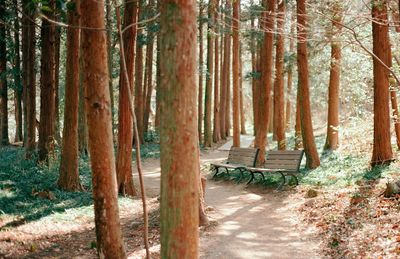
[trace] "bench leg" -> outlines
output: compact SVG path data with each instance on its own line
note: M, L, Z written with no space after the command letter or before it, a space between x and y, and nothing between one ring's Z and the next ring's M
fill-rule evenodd
M216 177L219 172L219 167L215 166L214 165L212 170L215 171L214 176L213 174L212 179L216 178Z
M251 175L251 177L247 183L245 184L248 185L254 180L254 172L250 171L249 171Z
M265 181L265 177L263 173L261 172L255 171L257 172L253 172L256 173L260 174L263 182Z
M282 177L282 182L278 187L277 189L281 189L285 184L286 182L286 178L284 174L285 173L280 173Z
M297 186L298 184L299 186L299 182L297 176L293 174L290 174L290 176L294 178Z

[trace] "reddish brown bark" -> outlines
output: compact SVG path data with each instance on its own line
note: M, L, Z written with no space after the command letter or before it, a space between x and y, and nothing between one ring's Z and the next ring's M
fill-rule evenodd
M136 49L135 74L135 89L134 93L135 97L134 99L135 105L135 112L137 119L137 125L139 133L140 142L142 143L144 142L143 121L144 105L143 74L143 46L144 42L142 40L143 35L142 30L138 28L137 33ZM138 2L138 17L137 19L139 23L143 18L144 1L140 0Z
M68 9L68 22L72 27L67 27L67 50L66 71L65 94L65 103L64 122L60 168L60 175L58 181L58 186L63 189L70 191L75 191L84 189L80 183L78 167L78 114L79 92L79 61L80 39L80 30L78 29L80 25L80 0L74 0L71 2L75 8Z
M233 36L232 54L233 58L232 63L233 87L233 97L232 101L233 115L233 147L240 147L240 106L239 108L240 102L240 81L239 74L240 50L239 35L240 23L239 16L240 16L239 12L240 8L240 0L236 0L233 4L233 20L232 24Z
M341 50L341 43L333 38L341 33L341 28L342 18L341 7L337 5L333 6L333 7L334 12L332 22L331 56L330 75L329 85L328 108L328 115L327 132L327 136L324 148L326 150L336 150L339 145L339 100L340 86L341 64L342 51Z
M113 55L112 46L113 20L112 9L111 0L107 0L105 1L106 7L106 17L107 39L108 62L109 78L110 76L109 82L110 96L111 100L112 116L112 121L113 135L116 127L114 118L115 116L114 96L113 77L112 72L113 74Z
M130 82L133 82L135 59L135 50L136 26L131 26L123 35L125 55L125 60L127 67L127 72L129 77L129 83L125 78L123 69L120 70L119 105L118 128L118 145L116 163L117 178L118 190L121 195L135 196L137 194L133 183L132 158L133 128L133 123L130 111L129 97L127 95L127 87L131 87L130 92L133 93L133 86ZM129 26L136 23L137 19L137 1L126 0L125 2L123 27Z
M226 67L225 58L225 54L226 42L225 37L226 39L227 35L221 35L221 42L220 47L221 45L220 54L221 58L220 67L220 115L219 113L220 119L220 132L221 138L225 140L226 139L225 128L226 106L226 86L225 65ZM221 16L221 20L225 19L224 18L222 13ZM225 27L224 27L220 30L224 31Z
M204 70L203 72L204 66L204 45L203 40L204 42L203 36L204 32L203 31L204 26L203 22L204 10L206 6L203 1L200 1L199 12L199 78L198 99L198 130L199 142L202 143L203 121L203 80Z
M215 43L215 48L214 55L215 53L214 62L214 106L213 129L213 141L216 143L220 141L221 139L220 115L220 66L219 57L220 59L219 52L219 39L218 34L219 32L217 27L215 28L216 32L214 45ZM215 8L215 19L218 23L218 10L219 9ZM218 8L219 4L219 0L216 1L216 5Z
M82 44L80 44L80 49L79 54L80 52L79 63L79 93L78 116L78 145L79 153L82 155L88 155L88 134L86 114L85 101L85 91L83 81L84 76L83 69ZM82 41L82 29L81 32L80 38Z
M390 48L389 39L387 5L387 0L380 1L374 0L372 3L372 16L373 20L372 24L373 44L373 52L376 57L373 60L374 90L374 131L373 152L371 161L371 165L373 166L385 164L389 164L393 158L390 136L389 93L389 72L376 58L377 58L387 63L389 56L389 50Z
M269 114L270 106L270 95L272 83L272 71L273 59L272 55L273 49L273 38L274 24L275 0L264 0L264 6L266 7L266 11L264 14L262 24L262 28L265 32L264 35L264 40L261 49L260 62L262 62L261 71L261 78L259 86L258 115L258 123L256 131L255 143L255 147L259 148L260 150L258 157L258 163L261 164L265 162L265 153L267 142L267 133L270 116Z
M215 32L214 30L215 16L215 12L216 4L215 0L211 0L208 6L208 23L207 46L207 64L206 85L204 99L204 143L203 141L205 147L211 147L212 141L212 123L211 119L212 107L212 89L213 85L214 65L214 40L215 42L214 36Z
M284 79L284 58L285 54L284 43L284 39L285 13L286 9L285 5L285 1L281 1L278 6L277 13L277 31L278 31L276 47L275 71L274 92L274 118L273 116L276 133L276 139L278 143L278 150L286 150L285 121L285 102Z
M100 258L126 258L122 236L119 215L117 195L117 186L113 148L110 99L109 84L108 82L109 78L107 65L107 55L106 32L103 30L82 30L82 52L84 68L85 68L84 78L87 118L89 133L89 146L92 174L94 208L97 243L97 250ZM82 20L82 26L93 28L105 28L104 9L104 1L86 0L81 2Z
M6 71L7 67L7 57L6 52L7 54L6 39L6 25L2 22L0 25L0 145L9 145L8 128L8 92ZM6 21L6 5L5 0L0 0L0 18L2 21Z
M231 69L231 38L232 30L231 21L232 11L231 13L232 5L232 0L226 0L225 8L227 13L225 17L226 29L225 41L224 46L224 69L223 74L225 77L225 87L226 91L225 102L225 136L230 136L231 122L231 75L230 77Z
M36 43L35 34L35 10L33 9L29 0L23 0L23 10L25 14L22 18L22 43L23 67L22 71L23 81L24 115L25 132L24 142L26 157L30 158L36 147L36 80L35 61L36 57L35 52Z
M297 0L297 37L298 41L297 48L298 77L298 84L300 112L302 137L304 149L306 156L306 168L312 169L317 168L320 164L319 156L317 150L315 143L312 123L309 87L308 55L307 50L307 25L306 0Z
M162 79L160 88L161 92L160 134L161 158L161 258L198 258L199 254L198 226L199 222L199 159L197 119L196 94L196 80L195 76L196 66L196 0L167 0L161 2L161 69Z
M43 161L47 160L49 153L53 153L54 149L55 117L55 25L44 18L42 19L41 34L41 69L40 73L41 77L40 82L40 115L39 134L38 149L39 161ZM44 11L44 13L49 19L54 19L54 11ZM50 0L48 3L50 9L54 10L55 6L55 0Z

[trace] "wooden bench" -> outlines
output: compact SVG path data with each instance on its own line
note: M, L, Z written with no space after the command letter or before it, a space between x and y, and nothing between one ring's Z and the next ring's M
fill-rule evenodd
M258 153L259 149L253 148L244 148L232 147L229 152L228 158L226 162L220 163L211 163L212 169L215 172L212 178L215 178L223 169L225 173L229 174L229 169L238 170L241 175L239 182L244 176L243 172L246 172L248 167L255 167Z
M283 180L279 187L279 188L283 186L286 182L286 176L289 175L295 179L297 186L298 184L298 179L296 175L300 172L299 171L300 165L304 154L304 150L294 150L290 151L268 151L266 156L266 160L262 168L252 167L247 167L246 170L251 173L251 177L247 184L250 184L255 178L255 174L260 174L265 181L265 174L272 174L276 173L281 175Z

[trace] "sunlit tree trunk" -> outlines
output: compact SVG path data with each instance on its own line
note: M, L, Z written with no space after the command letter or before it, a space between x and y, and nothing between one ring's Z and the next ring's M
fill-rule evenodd
M291 24L289 46L289 52L290 57L287 66L287 90L286 103L286 107L285 111L286 113L285 117L286 123L286 130L289 130L291 125L291 121L292 105L291 100L293 80L293 62L292 58L291 58L295 51L294 45L295 29L295 14L292 13L291 20Z
M321 164L315 143L312 123L309 87L308 55L307 50L307 25L306 0L297 0L297 37L298 41L297 48L298 77L298 84L300 112L302 137L304 149L306 156L306 167L310 169L316 168Z
M219 47L220 49L219 42L219 36L218 38L219 31L217 25L216 26L215 29L215 39L214 46L215 44L214 71L214 106L213 129L213 140L216 144L221 139L220 114L220 76ZM216 1L215 16L216 24L217 24L219 23L218 18L219 13L218 12L219 0Z
M130 26L130 27L123 35L125 56L125 60L127 68L127 73L129 77L129 82L126 81L123 68L120 72L119 103L118 128L118 143L116 163L118 192L123 195L134 196L137 194L133 183L132 170L132 154L133 132L133 121L130 112L130 106L127 88L130 87L130 92L133 93L133 81L135 62L135 43L137 27L131 25L136 23L137 19L137 1L127 0L125 2L123 27ZM123 64L121 60L121 68Z
M48 155L54 151L55 112L55 25L44 18L42 19L41 34L41 69L40 73L41 77L40 84L41 91L40 92L40 116L39 133L38 150L39 160L43 161L47 159ZM54 11L43 11L44 13L49 19L54 19ZM48 4L50 9L54 10L55 6L55 0L50 0Z
M6 52L7 54L6 39L6 25L2 21L0 24L0 85L0 145L9 145L8 128L8 92L6 71L7 67L7 57ZM6 5L5 0L0 0L0 18L4 22L6 19Z
M221 57L220 66L220 104L219 102L220 107L219 111L220 121L220 131L221 139L226 139L225 128L226 106L226 86L225 65L226 67L225 58L226 40L224 39L228 36L225 33L225 25L223 24L221 25L221 29L222 35L221 33L220 52L220 59ZM220 21L224 21L224 13L221 13ZM224 0L221 0L221 9L223 9L224 4Z
M98 254L100 258L126 258L125 250L122 238L117 197L117 182L115 168L115 163L113 147L110 96L108 79L107 54L106 32L103 30L82 30L82 52L84 68L85 102L87 114L87 120L89 132L89 148L92 172L93 192L97 246ZM104 9L104 2L96 0L86 0L81 2L82 20L82 26L92 28L105 28Z
M78 29L80 25L80 0L73 0L72 2L74 9L70 8L68 11L68 22L72 27L67 28L67 47L66 74L65 97L65 103L64 122L60 168L60 175L58 181L58 186L63 189L70 191L82 190L82 187L80 183L78 165L78 120L79 86L79 67L80 33L80 29Z
M112 72L113 74L113 53L112 46L113 20L112 9L111 0L107 0L105 1L106 7L106 18L107 38L108 66L110 79L109 80L109 85L111 102L112 114L112 122L113 134L116 127L114 118L115 110L114 94L113 79Z
M35 9L33 9L30 0L23 0L23 10L26 15L22 15L22 49L23 67L22 71L23 81L24 114L24 121L26 134L24 134L24 142L26 158L30 158L36 147L36 76L35 61L36 57L35 52L36 43L35 32Z
M197 120L197 113L196 78L195 73L197 64L196 57L196 0L166 0L161 2L161 76L162 80L161 85L160 141L161 151L161 258L198 258L199 254L198 226L199 222L199 156Z
M339 103L340 85L341 63L341 59L342 53L341 49L342 47L340 41L335 39L341 33L342 13L340 4L336 3L332 6L333 12L334 10L332 21L331 57L329 86L328 109L327 136L324 148L326 150L336 150L339 145Z
M212 122L211 118L212 108L212 90L213 86L214 64L214 41L215 41L214 37L215 11L216 5L215 0L210 0L208 7L208 22L207 45L207 65L206 82L206 86L204 100L204 143L203 141L205 147L211 147L212 141Z
M232 0L226 0L226 6L225 4L226 12L225 18L226 28L224 56L224 69L223 74L225 77L225 86L226 90L225 105L225 136L230 136L231 122L231 65L231 40L232 28L231 24L232 16Z
M233 116L233 147L240 147L240 96L239 68L240 68L239 61L240 63L240 50L239 35L240 23L239 19L240 15L239 12L240 8L240 0L233 1L233 15L232 28L233 32L232 33L233 37L232 54L233 58L232 63L233 87L233 96L232 100Z
M272 84L273 49L274 25L275 0L264 0L264 4L266 11L263 17L261 28L265 31L263 43L261 47L260 62L262 62L261 71L261 78L259 87L258 116L258 123L256 131L255 146L260 149L258 157L258 163L261 164L265 162L265 153L267 142L267 134L270 117L269 113L270 107L270 95Z
M21 69L20 46L20 26L18 14L19 7L18 0L14 0L15 12L16 16L14 20L14 38L15 46L14 44L15 54L14 61L15 65L14 70L15 68L14 78L15 88L14 93L15 113L16 129L14 141L17 142L23 141L23 137L22 104L22 94L21 73Z
M243 69L242 50L242 46L240 46L239 65L239 75L240 95L240 102L239 106L240 110L240 133L243 134L247 134L246 129L246 119L244 107L244 98L243 79Z
M199 78L198 99L198 130L199 142L202 143L203 123L203 89L204 61L204 45L203 41L204 41L203 37L204 31L203 33L204 24L203 20L204 12L206 5L203 1L200 1L199 6Z
M253 116L253 134L256 135L256 127L258 124L257 117L258 119L258 83L257 77L258 73L257 56L256 54L258 49L254 35L256 29L255 26L255 19L253 16L251 19L251 29L252 31L250 41L251 60L252 74L252 94Z
M286 9L285 5L285 1L280 1L277 11L277 31L278 31L276 47L275 71L274 92L274 116L273 116L276 135L279 150L286 150L285 124L285 107L284 74L284 58L285 54L284 43L284 39L285 13Z
M372 3L372 16L373 20L372 24L373 44L373 52L376 57L373 61L374 89L374 130L373 153L371 163L372 166L384 164L388 164L392 161L393 157L390 134L389 92L389 72L376 58L387 63L389 56L389 47L390 49L389 39L387 5L387 0L380 1L374 0Z

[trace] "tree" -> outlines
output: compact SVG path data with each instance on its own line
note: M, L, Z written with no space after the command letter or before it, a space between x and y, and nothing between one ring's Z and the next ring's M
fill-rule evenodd
M223 130L226 137L230 135L231 122L230 117L231 116L230 111L231 97L230 88L231 78L230 74L231 68L231 38L232 28L231 24L232 14L232 0L226 0L225 7L225 23L226 23L225 27L224 50L224 68L222 72L224 77L225 97L225 109L224 113L225 115L224 120L225 120L224 124L225 128Z
M80 0L73 0L71 3L72 6L68 9L68 23L72 26L67 28L67 48L66 73L65 96L64 129L63 130L62 147L60 167L60 175L58 181L58 186L63 189L70 191L75 191L83 189L79 179L78 160L78 125L79 91L79 72L80 28Z
M115 168L115 161L113 151L112 129L109 85L108 80L106 32L103 30L82 30L82 53L84 68L85 68L83 81L85 88L87 119L89 134L89 143L90 159L92 171L93 193L97 246L98 253L100 258L126 258L120 225L117 195L117 184ZM97 28L105 28L104 9L104 2L95 0L86 0L81 2L82 21L82 27Z
M215 48L214 54L214 106L213 129L213 140L215 143L219 142L221 138L220 115L220 83L219 85L220 80L220 76L219 47L219 39L218 35L219 31L217 23L216 22L215 29L215 37L214 35L215 40L214 44ZM215 19L217 22L218 20L219 11L218 13L219 0L216 1L215 15L214 13Z
M342 54L340 41L334 38L341 33L342 27L342 8L339 3L334 2L331 8L333 11L332 23L331 40L331 56L330 73L329 86L328 109L327 136L324 148L326 150L336 150L339 145L339 133L338 129L339 125L339 101L340 85L341 63Z
M40 113L39 136L38 147L39 161L43 161L47 159L49 153L54 151L55 114L55 25L46 18L42 18L41 35L41 68L40 73L41 77L40 84L41 91L40 92ZM55 0L50 0L48 3L49 10L42 12L50 19L54 19Z
M291 20L290 33L289 54L289 59L287 67L287 88L286 109L285 108L286 113L285 115L286 121L286 127L287 131L290 127L291 121L291 114L292 106L290 97L291 97L293 81L293 59L292 57L294 53L295 49L294 50L295 24L295 14L292 13Z
M393 158L390 135L390 124L389 101L389 71L376 59L379 59L387 64L389 58L390 44L389 42L387 4L387 0L374 0L372 3L372 19L373 52L376 57L373 60L374 99L374 129L373 152L371 161L371 165L373 166L385 164L389 164Z
M129 83L125 78L123 69L120 70L119 104L118 129L118 146L116 164L118 188L119 193L124 195L135 196L136 192L133 182L132 172L132 154L133 132L133 123L130 111L129 97L127 95L127 88L131 87L130 92L133 93L133 80L135 61L135 43L137 28L131 25L136 23L137 19L137 1L126 0L125 2L123 27L131 26L123 35L123 39L125 48L125 60L127 67L127 71L129 78Z
M239 74L240 50L239 36L240 24L240 13L239 15L240 9L240 0L236 0L233 4L233 20L232 24L233 32L232 56L233 56L232 66L233 84L233 101L232 105L233 111L233 147L240 147L240 106L239 108L240 102L240 81Z
M5 0L0 0L0 18L3 22L0 25L0 145L5 145L9 144L8 129L8 98L7 77L7 57L6 52L7 54L6 39L6 26L4 22L6 19L6 5Z
M391 101L392 115L394 123L396 139L397 148L400 150L400 125L399 114L397 96L397 92L395 89L396 85L396 81L391 74L389 79L390 85L390 97ZM390 49L388 64L389 67L392 67L392 50ZM397 59L395 55L395 59L397 62Z
M270 116L269 114L270 106L270 95L272 83L272 67L273 59L272 55L273 49L274 15L275 9L275 0L264 0L264 7L267 9L263 16L261 27L264 31L264 39L261 48L260 59L263 63L261 67L261 79L259 83L258 114L257 119L258 125L256 125L255 147L259 148L258 163L261 164L265 162L265 151L267 143L267 133Z
M282 150L286 149L285 128L285 109L284 74L284 58L285 54L284 43L285 10L286 8L285 1L280 1L278 5L277 14L277 31L278 31L276 47L275 71L274 92L274 114L273 119L276 132L276 136L278 144L278 149Z
M79 93L78 116L78 143L79 153L82 155L87 155L88 153L88 134L86 114L85 101L85 91L83 81L84 76L83 69L82 43L81 45L80 43L80 49L79 54L80 52L79 63ZM80 39L82 39L82 29L81 32Z
M61 44L61 28L57 27L59 28L55 28L55 41L54 45L55 53L55 81L54 85L55 93L55 109L54 116L55 126L54 134L55 140L57 144L61 144L60 120L60 98L59 94L60 90L60 86L59 82L60 76L60 60L61 48L60 50Z
M307 158L306 167L310 169L314 169L320 165L320 162L314 139L313 127L312 125L310 101L309 84L308 58L307 47L307 23L306 0L297 0L297 53L298 75L298 87L299 99L298 99L300 111L302 137L304 149Z
M198 130L199 142L202 143L202 139L203 119L203 80L204 70L203 72L204 66L204 48L203 37L204 31L203 33L204 24L203 20L204 10L206 6L206 5L203 0L199 1L199 72L198 105Z
M212 141L212 131L211 129L212 125L211 121L212 105L212 89L213 85L214 65L214 38L215 16L216 0L210 0L208 7L208 22L207 45L207 63L206 86L204 100L205 105L204 106L204 147L211 147Z
M14 76L14 92L15 114L16 128L14 141L17 142L23 141L23 129L22 106L22 93L23 95L21 80L21 68L20 45L20 25L18 13L19 8L18 0L14 0L15 11L14 28L14 43L15 41L14 50L14 71L15 69Z
M143 47L145 42L144 39L143 29L139 27L137 30L136 48L135 79L135 89L134 93L135 97L134 99L135 103L135 113L137 117L137 125L139 133L140 143L134 143L136 144L140 144L144 142L143 123L144 102L143 83ZM138 3L138 19L137 17L138 23L144 19L144 4L145 4L144 0L139 0Z
M196 92L196 11L196 0L166 0L161 2L161 68L160 127L161 167L161 258L198 258L198 250L199 200L199 153L197 121L197 96L192 93Z
M226 110L226 91L227 93L226 86L226 61L225 57L226 45L227 42L226 37L228 37L225 33L225 28L226 28L225 24L221 24L221 32L223 32L223 34L221 34L221 47L220 54L221 58L220 67L220 100L219 104L220 106L219 110L220 128L220 132L221 138L225 140L226 138L225 124ZM222 12L221 15L220 20L224 20L224 12ZM221 11L223 8L224 2L225 1L221 0Z
M26 158L30 158L36 146L36 75L35 62L36 58L35 51L36 44L35 33L35 8L30 0L23 0L23 11L25 15L22 16L22 62L23 66L22 70L23 82L24 116L24 142Z
M243 79L243 67L242 50L242 46L240 46L239 65L239 75L240 95L240 105L239 103L240 111L240 133L245 135L246 134L246 119L244 107L244 98Z

